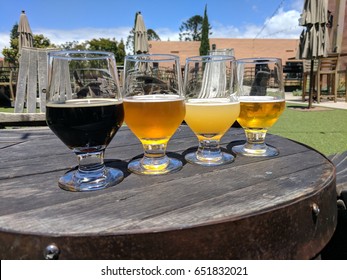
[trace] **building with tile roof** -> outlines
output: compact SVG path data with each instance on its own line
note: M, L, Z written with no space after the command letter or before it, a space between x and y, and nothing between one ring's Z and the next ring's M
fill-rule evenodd
M300 39L251 39L229 38L210 38L210 46L215 45L216 49L234 48L234 54L237 59L251 57L276 57L281 58L284 64L289 60L295 58L298 45ZM179 55L181 64L184 64L187 57L192 56L199 55L200 41L149 41L149 52L153 54L158 53L167 53Z

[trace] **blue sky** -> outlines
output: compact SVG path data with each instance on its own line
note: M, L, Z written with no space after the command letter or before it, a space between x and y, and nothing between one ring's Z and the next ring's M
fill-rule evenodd
M136 11L141 11L144 18L146 27L154 29L163 41L169 40L171 41L178 40L179 28L182 23L191 17L198 14L203 16L205 6L207 3L207 12L212 31L211 37L226 38L298 38L302 28L298 23L304 0L177 0L166 1L162 0L82 0L14 0L8 1L2 0L0 23L0 53L5 46L9 46L9 34L14 24L19 21L21 10L25 10L32 30L34 34L42 34L50 39L52 43L59 44L76 40L80 42L94 38L114 38L119 41L123 38L125 42L134 23L134 18Z

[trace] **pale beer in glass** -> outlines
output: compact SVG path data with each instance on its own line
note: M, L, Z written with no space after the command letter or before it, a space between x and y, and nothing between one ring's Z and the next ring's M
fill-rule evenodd
M239 124L243 127L246 137L246 144L235 146L231 149L238 154L248 156L276 156L280 152L274 147L265 144L265 140L266 134L268 130L278 119L285 109L285 99L282 72L282 67L281 60L276 58L255 58L253 59L243 59L237 60L237 66L239 85L238 93L241 106L240 114L237 120Z
M240 110L240 104L236 94L235 61L233 56L221 55L212 55L186 58L184 88L186 100L186 115L185 120L188 125L196 135L199 141L199 145L196 152L188 153L184 158L191 163L204 166L213 166L220 165L232 162L234 159L233 155L221 151L219 143L222 137L235 121L239 114Z

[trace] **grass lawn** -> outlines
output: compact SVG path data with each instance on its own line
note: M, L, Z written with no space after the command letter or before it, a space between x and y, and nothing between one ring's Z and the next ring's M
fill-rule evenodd
M286 109L277 122L268 132L301 142L314 148L327 156L337 153L343 152L347 150L347 110L332 109L320 110L291 109L289 108L295 104L288 103Z
M0 107L0 113L14 113L14 108L12 107ZM38 107L36 110L36 113L40 113L40 109ZM26 108L24 111L25 114L26 110Z
M14 113L14 108L8 107L10 108L4 107L0 107L0 112L9 113Z

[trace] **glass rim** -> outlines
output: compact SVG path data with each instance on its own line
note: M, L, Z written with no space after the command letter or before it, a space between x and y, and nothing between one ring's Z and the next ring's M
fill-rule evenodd
M252 58L244 58L238 59L237 58L236 63L241 64L239 63L248 64L260 64L275 63L282 62L281 58L271 57L254 57Z
M230 55L205 55L201 56L195 56L187 57L186 60L187 64L189 62L220 62L229 60L234 61L236 61L235 57ZM209 58L214 58L210 60L209 59Z
M142 62L163 62L175 60L179 62L179 56L170 54L136 54L132 55L126 55L124 61L131 61L133 62L138 61L140 60Z
M111 52L101 51L81 50L60 50L58 51L52 51L48 52L48 56L52 58L56 58L66 60L72 60L70 59L79 60L94 60L111 58L115 58L114 54Z

